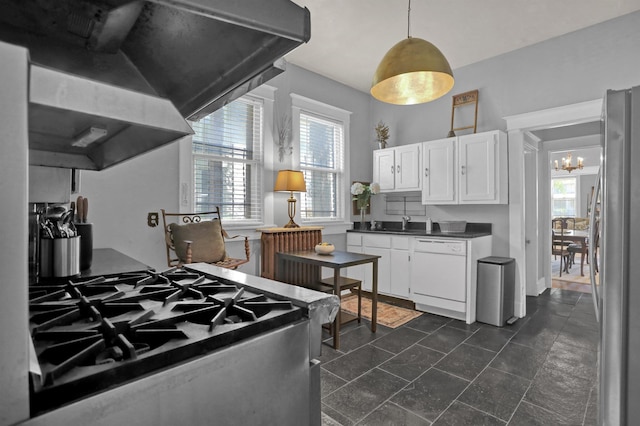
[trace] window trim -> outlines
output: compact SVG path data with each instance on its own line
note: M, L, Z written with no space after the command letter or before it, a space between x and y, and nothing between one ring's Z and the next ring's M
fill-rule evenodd
M337 216L335 219L309 220L304 220L300 217L301 224L306 226L317 225L343 225L347 224L351 225L348 214L350 205L349 183L351 180L348 166L350 163L350 120L352 112L327 104L293 93L290 94L292 105L292 133L294 140L298 142L298 149L295 149L292 157L292 167L300 171L300 116L301 112L306 112L310 115L318 116L331 121L342 123L343 127L343 147L344 151L343 158L342 183L339 196L337 210Z
M225 229L243 230L252 234L252 238L259 238L259 233L255 232L256 227L263 227L272 226L274 219L273 209L269 207L273 201L273 178L272 174L274 158L273 149L274 145L273 130L273 117L275 93L276 88L268 85L263 85L246 94L261 100L263 109L262 171L263 175L262 198L263 202L262 209L262 223L258 224L236 223L228 221L224 223ZM178 204L181 213L193 212L194 205L193 188L193 160L192 147L193 138L190 134L179 141L179 197Z

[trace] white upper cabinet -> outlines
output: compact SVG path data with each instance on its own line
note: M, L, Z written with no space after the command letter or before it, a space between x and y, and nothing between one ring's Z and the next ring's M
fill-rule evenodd
M456 138L449 138L445 139L432 141L423 144L423 171L422 200L423 204L457 204L456 192L457 184L455 169L456 159Z
M395 150L391 148L387 149L375 150L373 153L374 164L373 169L373 181L379 183L381 192L395 189Z
M436 141L424 142L423 157L423 173L422 200L423 204L508 204L508 178L507 137L505 133L500 131L491 131L482 133L465 135Z
M419 191L421 187L420 182L420 149L422 144L411 144L378 150L374 150L373 181L379 183L381 192Z

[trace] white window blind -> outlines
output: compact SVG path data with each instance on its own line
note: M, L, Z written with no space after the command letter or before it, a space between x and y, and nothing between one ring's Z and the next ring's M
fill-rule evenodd
M300 168L304 173L307 191L301 194L301 216L303 220L334 220L340 217L340 201L343 196L344 144L344 123L302 111L300 111Z
M192 145L194 181L194 208L196 212L213 211L219 205L224 222L249 223L262 223L262 130L263 114L262 101L246 96L236 100L193 124L194 135Z

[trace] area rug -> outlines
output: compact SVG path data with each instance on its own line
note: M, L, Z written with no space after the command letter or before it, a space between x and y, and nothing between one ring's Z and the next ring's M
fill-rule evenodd
M556 261L552 260L552 279L567 282L586 284L590 284L590 265L585 262L584 267L584 276L581 276L580 271L580 260L578 257L575 264L569 269L569 273L563 272L562 276L559 275L560 264L559 260ZM596 272L596 282L599 282L599 278Z
M377 323L391 328L396 328L423 314L417 311L395 306L378 301L377 306ZM357 295L352 294L347 296L343 296L341 303L342 310L346 311L357 316L357 308L358 302ZM371 300L362 296L362 317L371 320Z

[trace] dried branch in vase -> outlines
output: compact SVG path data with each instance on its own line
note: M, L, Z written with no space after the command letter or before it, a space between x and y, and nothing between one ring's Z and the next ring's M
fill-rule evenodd
M281 162L283 162L284 154L291 155L293 150L291 133L292 129L292 122L290 114L285 114L280 116L276 125L279 160Z

